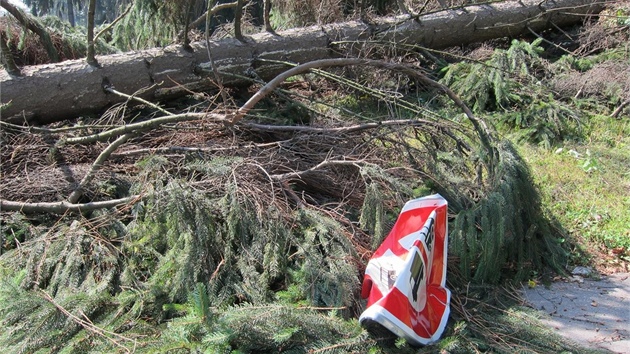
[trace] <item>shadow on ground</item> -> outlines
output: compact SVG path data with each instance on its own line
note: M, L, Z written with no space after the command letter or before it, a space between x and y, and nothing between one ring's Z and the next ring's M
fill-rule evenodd
M540 285L533 288L527 288L523 291L525 300L534 308L547 314L542 319L543 323L550 326L559 334L587 347L597 349L603 349L616 353L630 353L630 273L619 273L595 279L595 277L585 278L575 276L562 281L553 282L549 287Z

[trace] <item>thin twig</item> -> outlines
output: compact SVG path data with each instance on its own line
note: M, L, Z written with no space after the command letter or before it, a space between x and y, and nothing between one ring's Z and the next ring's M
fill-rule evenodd
M568 54L572 54L572 52L555 43L552 42L543 37L533 30L530 26L526 26L530 33L531 33L543 41Z
M190 23L189 27L194 28L198 26L203 22L205 21L208 14L213 15L217 12L221 10L228 9L236 6L238 2L230 2L232 3L227 3L217 4L214 6L208 11L208 10L196 19ZM211 0L208 5L210 6L212 2ZM180 35L181 37L181 32Z
M383 127L406 126L411 126L428 125L438 127L443 126L436 122L428 120L414 119L404 119L402 120L391 120L369 123L358 124L349 126L333 127L295 126L297 125L269 125L254 123L245 123L241 125L243 127L261 131L276 131L295 132L310 133L337 134L352 133L364 130L374 129Z
M336 166L340 165L360 167L360 165L365 164L365 161L345 160L324 160L318 164L306 170L289 172L287 173L270 175L271 178L277 181L285 180L291 178L301 178L305 174L318 170L325 167L332 166Z
M275 141L277 142L255 144L253 143L247 145L241 146L206 147L195 147L173 146L154 148L145 148L130 150L112 154L112 156L120 157L123 156L130 156L144 154L171 153L204 153L224 151L229 151L245 149L256 149L279 146L286 141Z
M125 98L128 100L133 100L147 105L167 115L168 116L173 116L174 114L164 109L158 105L149 101L143 99L134 95L130 95L120 92L116 90L111 87L107 87L106 86L105 91L112 93Z
M88 125L67 127L55 128L46 128L34 126L26 126L18 125L10 123L4 121L0 121L0 125L3 125L10 129L27 132L32 134L36 133L45 134L52 134L61 133L69 131L83 130L90 129L110 129L116 127L112 125Z
M115 19L104 28L97 33L94 37L94 41L98 41L96 40L102 35L108 31L128 14L132 8L134 4L134 0L132 0L132 1L122 13Z

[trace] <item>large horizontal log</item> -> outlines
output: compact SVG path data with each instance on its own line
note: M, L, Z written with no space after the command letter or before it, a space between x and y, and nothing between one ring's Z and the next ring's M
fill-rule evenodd
M438 49L524 33L530 29L536 31L555 25L564 26L582 22L586 15L598 13L609 0L597 2L590 0L521 0L492 3L442 11L411 18L405 16L382 18L372 24L355 21L289 30L276 35L261 33L248 37L245 43L232 39L211 42L210 47L215 63L221 72L249 76L253 69L258 77L268 80L287 67L260 59L287 61L299 63L347 55L346 48L352 47L340 43L374 40L413 44ZM84 59L22 68L22 76L11 76L4 70L0 71L0 103L9 105L2 110L0 119L16 123L44 123L96 112L124 99L103 89L108 86L130 94L136 92L143 98L153 100L186 92L176 88L180 85L194 83L193 88L206 89L211 85L207 51L204 42L192 43L192 52L177 46L173 46L97 57L100 67L89 66ZM229 83L230 75L223 79Z

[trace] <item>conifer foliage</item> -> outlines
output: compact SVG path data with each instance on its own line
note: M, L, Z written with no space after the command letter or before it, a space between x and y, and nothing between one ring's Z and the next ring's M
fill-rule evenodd
M484 119L474 115L488 110L507 111L509 106L532 105L541 96L523 97L512 93L518 80L505 74L506 67L530 81L539 65L537 44L514 43L511 49L494 53L492 67L502 67L483 76L480 68L463 64L449 67L443 80L474 106L471 111L453 91L422 74L413 58L410 63L309 72L293 80L260 103L272 109L253 109L236 127L202 118L148 128L138 135L129 134L128 141L106 163L112 175L125 170L127 185L111 186L118 179L97 174L85 198L100 200L119 194L138 197L124 207L42 218L30 223L16 213L3 219L3 238L0 262L0 351L17 353L188 352L387 352L391 346L361 329L356 320L364 305L359 299L360 280L371 253L385 237L405 200L437 192L448 199L451 217L449 255L455 304L465 283L480 286L525 278L534 272L561 268L565 256L560 233L544 215L527 166L510 143L500 141ZM18 176L24 171L44 174L66 161L87 164L99 157L104 144L57 145L42 158L43 137L14 125L1 133L3 140L16 143L2 147L3 171ZM88 129L101 131L171 113L145 100L142 107L115 106ZM478 343L469 343L461 322L468 318L463 305L452 311L455 322L448 330L441 349L457 352L483 347ZM201 94L187 98L186 111L210 112L227 103ZM157 24L139 16L142 6L163 6L157 1L137 0L127 22ZM467 324L480 342L486 340L478 321ZM43 130L68 143L67 129ZM64 179L55 193L69 195L73 187ZM26 199L32 190L15 188L12 195ZM395 344L401 351L416 351L401 343ZM76 135L87 131L80 121ZM434 99L444 92L450 100ZM513 347L491 347L509 352Z
M461 268L462 282L491 283L527 276L528 272L559 264L562 252L543 216L525 164L509 144L495 142L492 132L477 121L476 125L444 119L441 114L421 106L416 95L389 98L383 107L375 106L371 116L346 113L335 96L328 102L295 101L317 116L308 126L245 123L237 130L227 130L199 121L193 131L184 124L162 129L134 139L132 143L167 148L176 142L199 146L183 156L152 154L135 162L136 177L127 194L142 196L128 208L63 216L46 230L32 230L15 240L0 259L0 300L5 305L0 311L2 350L27 353L39 351L90 352L239 351L243 352L308 351L335 350L349 352L379 348L379 341L359 326L356 319L362 310L359 288L365 264L392 224L400 207L409 198L437 191L447 197L456 217L451 227L451 259ZM387 67L370 71L357 70L353 87L364 88L388 74L409 85L419 85L404 73ZM386 95L383 87L348 92L348 98L378 102ZM283 122L285 118L260 110L249 118L263 122ZM339 128L353 128L341 133L330 122L332 114L345 119ZM387 119L390 111L415 117L404 121ZM17 218L8 228L19 231L25 225ZM6 151L17 163L24 152ZM89 195L100 198L110 189L96 190ZM270 105L285 101L285 96L270 99ZM25 133L5 132L13 140ZM118 163L128 164L124 149ZM213 140L217 149L201 148ZM457 108L444 105L445 112L454 112ZM427 85L424 92L438 93ZM326 79L312 77L326 86ZM328 76L339 80L341 72Z

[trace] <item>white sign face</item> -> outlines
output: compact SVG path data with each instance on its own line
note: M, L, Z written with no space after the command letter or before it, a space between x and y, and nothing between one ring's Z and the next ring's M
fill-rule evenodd
M395 334L415 345L423 345L431 343L439 339L446 325L450 311L450 291L445 287L447 250L447 202L438 194L410 201L405 206L391 232L373 255L366 268L362 292L362 296L368 299L367 308L359 318L362 324L372 321L380 324Z

